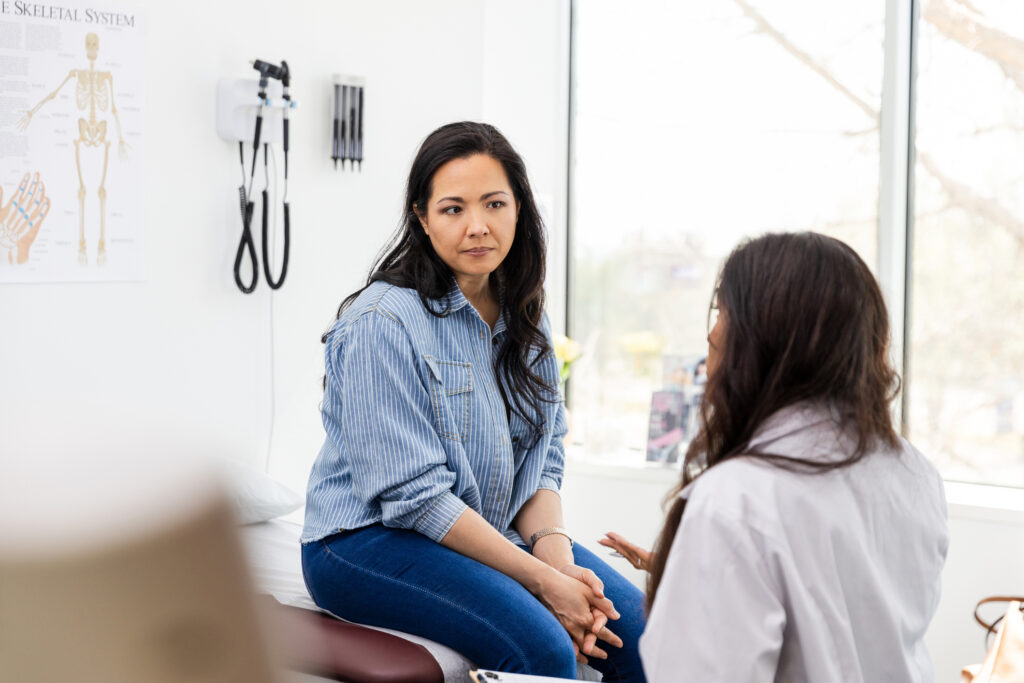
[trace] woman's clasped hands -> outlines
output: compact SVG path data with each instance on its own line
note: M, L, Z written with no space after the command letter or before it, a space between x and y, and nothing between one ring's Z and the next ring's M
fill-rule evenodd
M617 647L622 647L622 640L607 627L608 620L616 620L620 616L613 604L604 594L602 582L592 570L570 564L547 574L540 584L537 596L556 617L572 638L578 660L586 663L588 656L603 659L607 659L607 653L595 644L598 639Z

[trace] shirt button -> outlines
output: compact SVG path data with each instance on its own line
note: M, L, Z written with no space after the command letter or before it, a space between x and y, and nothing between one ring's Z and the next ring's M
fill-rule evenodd
M494 345L498 345L499 341L498 338L494 337L496 338L492 338L492 342Z
M519 440L519 436L513 436L512 438L512 442L516 444Z

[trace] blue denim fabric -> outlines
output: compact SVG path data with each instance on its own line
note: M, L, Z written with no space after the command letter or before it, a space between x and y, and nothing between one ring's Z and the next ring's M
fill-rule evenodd
M436 308L449 311L445 318L431 314L415 291L378 282L364 290L329 331L325 352L326 386L321 409L326 438L309 477L302 543L380 522L391 528L414 529L437 542L469 506L511 541L522 543L511 523L524 503L541 488L559 491L564 473L565 412L557 390L559 369L548 340L545 350L533 349L527 363L551 390L531 419L540 427L538 432L517 412L507 413L498 385L510 381L497 362L508 335L503 314L492 331L455 284ZM545 337L551 337L546 314L541 320Z
M415 531L388 528L378 524L308 543L302 547L303 571L307 587L317 605L347 620L409 632L451 647L481 667L501 671L575 679L577 669L571 638L557 620L537 599L512 578L437 543ZM605 584L605 592L622 616L608 624L625 643L621 650L599 640L599 645L608 652L609 660L590 658L590 665L602 673L605 681L644 681L637 643L645 625L642 592L591 552L576 543L573 549L576 564L593 570Z

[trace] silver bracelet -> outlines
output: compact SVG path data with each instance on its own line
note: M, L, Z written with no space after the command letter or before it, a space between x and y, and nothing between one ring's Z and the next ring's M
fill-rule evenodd
M531 535L529 543L531 552L532 553L535 545L538 540L543 537L552 534L559 534L564 536L570 541L570 549L573 545L573 541L567 530L561 527L553 526L544 528Z

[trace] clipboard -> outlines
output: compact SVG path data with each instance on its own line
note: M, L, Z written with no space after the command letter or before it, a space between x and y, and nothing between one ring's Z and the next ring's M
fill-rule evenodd
M470 680L475 683L540 683L546 681L556 682L561 681L569 681L570 679L501 672L497 672L489 670L476 669L469 672Z

